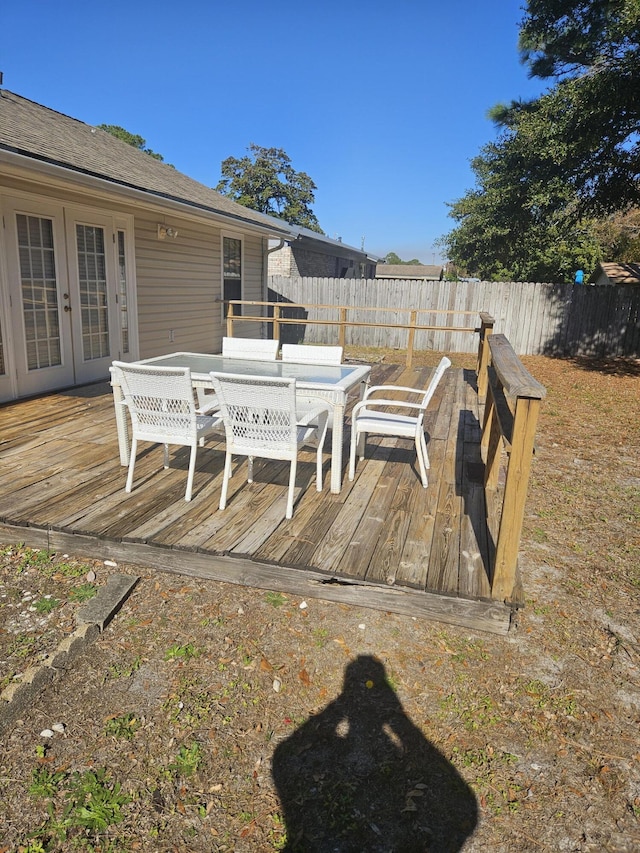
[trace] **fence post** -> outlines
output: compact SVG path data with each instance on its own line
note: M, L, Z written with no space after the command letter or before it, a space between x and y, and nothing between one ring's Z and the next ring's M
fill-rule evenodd
M477 375L478 397L482 400L486 399L488 378L487 370L490 358L489 343L489 336L492 334L495 322L494 318L489 314L481 311L480 315L481 323L479 332L480 336L479 341L477 367Z
M275 303L273 306L273 330L272 334L274 340L280 340L280 323L281 309L279 303Z
M347 307L340 307L339 312L339 318L340 322L339 329L339 345L344 349L345 345L346 335L347 311Z
M415 330L417 315L417 311L413 309L410 313L409 328L408 335L407 348L406 365L408 368L412 367L413 356L415 337Z

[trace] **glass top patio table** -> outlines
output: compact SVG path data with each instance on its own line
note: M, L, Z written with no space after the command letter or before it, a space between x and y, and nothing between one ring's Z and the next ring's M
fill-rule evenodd
M297 391L306 397L317 398L329 405L332 413L331 487L332 493L339 493L342 485L342 465L344 418L348 393L357 386L361 385L361 398L369 379L371 369L370 365L327 365L231 358L216 354L178 352L133 362L137 364L152 364L168 367L189 367L193 387L212 387L210 372L220 372L267 377L295 378ZM128 464L130 447L117 374L112 371L112 380L121 464Z
M210 384L209 372L220 372L244 375L256 375L264 377L295 378L298 385L303 386L308 384L350 388L354 382L361 381L363 370L363 366L304 364L289 362L231 358L216 354L207 354L180 352L146 359L136 363L151 364L169 367L189 367L193 378ZM370 368L366 367L367 374Z

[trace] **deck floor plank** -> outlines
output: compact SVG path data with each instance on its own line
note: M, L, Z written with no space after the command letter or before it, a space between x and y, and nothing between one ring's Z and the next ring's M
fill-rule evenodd
M355 481L347 480L350 434L349 423L354 397L349 400L343 448L343 488L338 495L329 492L329 440L326 447L323 492L315 490L314 453L300 454L293 519L284 518L289 465L256 459L253 484L246 483L246 460L235 459L226 510L218 510L224 460L224 437L215 437L198 450L192 502L184 501L189 450L172 448L169 469L163 469L162 448L143 444L138 451L132 493L125 494L126 468L120 466L111 391L107 382L0 406L0 479L6 485L0 494L0 530L28 541L81 550L123 560L145 559L151 567L259 586L422 615L503 633L508 629L510 608L491 599L488 575L498 508L492 496L486 506L483 482L484 466L480 451L480 415L473 372L451 369L445 373L425 418L430 464L428 489L421 487L413 443L368 435L366 458L357 462ZM371 383L425 387L432 370L382 364L373 366Z

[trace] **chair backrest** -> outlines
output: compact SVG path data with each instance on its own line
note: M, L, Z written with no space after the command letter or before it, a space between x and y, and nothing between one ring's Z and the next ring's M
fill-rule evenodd
M233 452L268 456L269 452L295 454L297 447L296 380L292 378L273 378L211 372L211 378L221 406L221 412L225 426L227 448Z
M286 362L293 362L311 364L330 364L334 365L342 363L343 349L341 346L322 346L287 344L282 344L282 360Z
M146 365L135 365L114 361L113 366L120 373L120 381L126 404L130 413L133 429L139 438L144 437L151 441L171 443L172 438L182 442L193 438L196 434L196 412L189 368Z
M422 416L424 412L434 394L437 387L444 373L452 363L448 357L444 356L439 363L428 385L421 402Z
M222 355L226 357L254 360L276 360L279 346L279 340L263 339L223 337L222 351Z

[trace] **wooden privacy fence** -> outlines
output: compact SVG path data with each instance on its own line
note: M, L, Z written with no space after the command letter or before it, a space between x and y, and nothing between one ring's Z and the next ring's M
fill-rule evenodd
M386 332L363 325L350 327L347 343L358 346L406 348L406 333L402 325L394 326L398 312L421 311L447 311L462 315L486 312L495 317L495 330L507 336L518 355L541 354L555 356L640 356L640 286L553 284L549 283L391 280L346 279L272 276L269 280L269 300L286 303L348 306L354 319L366 309L380 308L380 325L386 324ZM475 349L469 335L448 329L443 323L437 330L429 327L416 331L415 348L451 352L469 352ZM320 325L310 325L304 334L307 343L330 343L327 337L331 332Z
M495 333L488 338L490 357L487 373L488 383L481 446L485 460L485 494L488 511L488 525L494 545L491 551L491 593L495 600L510 600L516 581L517 560L532 459L537 421L542 400L546 395L546 389L531 376L519 360L506 337ZM501 508L498 499L498 481L503 449L508 456Z
M228 336L233 338L235 322L265 324L265 317L272 326L270 337L283 342L283 328L289 327L303 328L302 339L298 333L295 340L306 339L306 327L322 326L331 330L325 343L336 343L343 347L348 343L348 330L355 328L375 329L384 331L397 330L405 331L406 366L412 367L417 332L423 331L452 332L479 335L478 352L478 374L485 376L488 359L487 341L494 325L493 317L488 313L439 309L400 309L395 311L396 316L403 312L406 316L406 322L388 322L389 309L376 307L270 302L239 300L231 300L226 303L227 309L226 327ZM426 315L432 318L444 316L445 321L438 323L420 321ZM471 316L479 317L479 325L469 325ZM463 321L456 324L452 318L462 315ZM247 309L257 309L255 314L247 314ZM481 392L483 396L486 384L484 380Z

